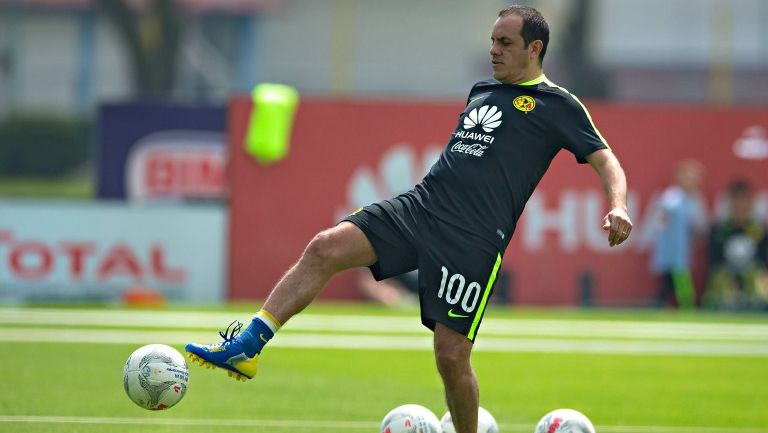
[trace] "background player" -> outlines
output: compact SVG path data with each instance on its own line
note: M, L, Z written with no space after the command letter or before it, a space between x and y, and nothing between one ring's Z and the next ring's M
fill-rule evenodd
M693 248L697 233L703 235L707 228L707 219L705 205L700 189L704 171L702 163L689 159L679 163L675 171L675 182L665 189L661 195L657 208L652 212L654 228L654 240L651 258L651 269L661 279L655 305L661 307L668 303L668 298L673 298L677 306L682 309L692 309L695 304L695 289L692 274L692 261Z
M632 226L626 210L626 176L582 104L569 92L553 84L543 74L542 64L549 38L548 24L537 10L523 6L512 6L501 11L492 29L491 58L494 78L474 85L458 124L440 158L423 181L411 191L361 209L336 226L315 235L296 264L280 280L246 330L238 334L240 325L221 334L225 341L209 345L188 344L187 349L193 359L227 369L236 379L252 378L256 372L256 356L281 325L312 302L333 274L349 268L369 266L377 280L418 268L419 272L419 293L422 323L434 331L435 359L444 384L447 403L458 433L475 433L479 400L477 381L470 364L470 353L504 252L523 207L556 154L563 148L572 152L580 163L589 162L598 174L605 189L610 209L602 222L611 246L620 244L629 236Z

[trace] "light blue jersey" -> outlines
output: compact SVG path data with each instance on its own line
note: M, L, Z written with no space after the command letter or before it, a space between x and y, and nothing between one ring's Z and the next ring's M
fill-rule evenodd
M652 270L657 273L689 270L691 266L691 252L694 235L697 230L703 230L706 226L706 216L703 204L699 197L687 193L677 185L668 188L663 192L659 202L659 208L656 214L660 221L659 227L655 234L651 263Z

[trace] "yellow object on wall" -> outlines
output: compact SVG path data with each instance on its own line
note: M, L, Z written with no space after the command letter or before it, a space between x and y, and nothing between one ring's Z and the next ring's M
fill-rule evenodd
M253 105L245 140L246 151L260 162L264 164L269 164L281 161L287 156L290 148L290 140L294 115L299 99L298 91L292 87L280 84L263 83L256 86L252 92Z

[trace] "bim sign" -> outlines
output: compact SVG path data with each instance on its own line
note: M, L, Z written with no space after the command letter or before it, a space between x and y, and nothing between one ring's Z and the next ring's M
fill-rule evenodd
M133 149L127 161L126 173L127 196L132 199L212 199L223 198L226 192L225 172L226 158L226 148L223 144L224 134L183 131L168 131L161 133L153 134L140 141Z

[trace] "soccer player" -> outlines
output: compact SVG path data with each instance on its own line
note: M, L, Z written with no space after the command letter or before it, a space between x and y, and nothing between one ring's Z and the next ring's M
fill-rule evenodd
M220 333L225 341L209 345L188 344L186 348L193 360L229 370L231 375L239 379L252 378L256 372L256 357L280 326L311 303L333 274L345 269L368 266L377 280L419 269L419 293L422 323L434 332L434 350L437 367L443 381L447 403L458 433L476 433L479 398L478 384L470 363L470 354L506 248L527 200L557 153L564 148L573 154L579 163L589 162L602 182L610 207L602 222L610 247L625 242L632 228L626 205L626 177L617 159L596 128L583 104L566 90L546 79L542 66L549 38L548 24L538 11L528 6L512 6L501 11L492 28L490 55L494 79L475 83L459 121L439 159L420 183L404 194L362 208L333 227L321 232L312 239L296 264L292 266L273 289L262 308L241 334L233 330Z

